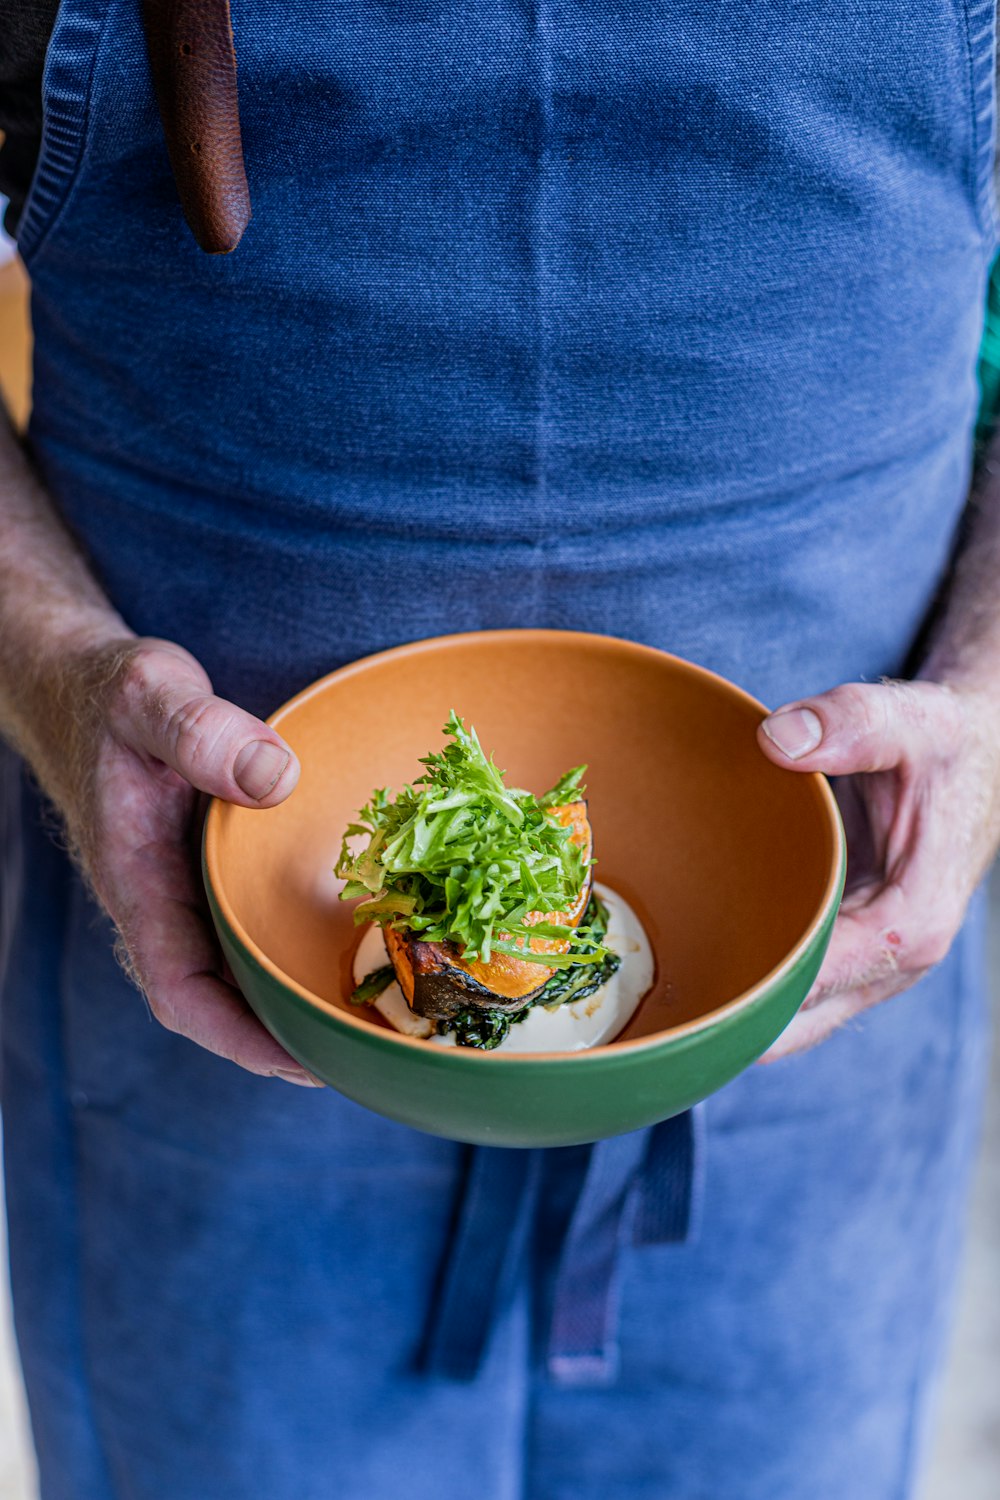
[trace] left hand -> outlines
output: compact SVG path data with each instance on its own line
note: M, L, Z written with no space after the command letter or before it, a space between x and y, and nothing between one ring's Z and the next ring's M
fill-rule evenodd
M812 1047L859 1013L909 987L945 957L962 922L971 895L989 867L1000 843L1000 703L998 695L926 681L885 681L880 684L851 684L784 706L764 720L758 730L759 745L775 765L831 775L843 816L848 840L847 888L821 972L798 1014L761 1060L770 1061Z

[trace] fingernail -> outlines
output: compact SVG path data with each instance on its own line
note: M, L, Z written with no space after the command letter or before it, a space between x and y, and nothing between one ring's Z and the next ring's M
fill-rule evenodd
M280 1078L288 1082L299 1086L320 1088L324 1086L322 1081L301 1069L287 1070L278 1068L273 1070L273 1076Z
M255 741L242 748L235 762L233 772L236 782L245 793L256 800L262 800L275 786L289 761L289 752L269 741Z
M772 716L763 722L763 730L783 754L793 760L801 758L819 745L823 734L821 721L815 713L808 709L791 709Z

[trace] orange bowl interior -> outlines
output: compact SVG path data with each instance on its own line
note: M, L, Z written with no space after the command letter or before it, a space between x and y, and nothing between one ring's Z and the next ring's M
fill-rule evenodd
M353 664L307 689L271 719L301 759L301 782L285 804L263 813L215 803L210 814L206 850L210 879L224 913L247 947L303 991L364 1025L382 1025L376 1013L348 1006L351 958L358 936L332 871L344 827L377 786L399 787L420 773L418 757L443 745L442 727L452 707L475 729L511 784L542 792L568 768L584 761L598 877L621 892L641 914L657 957L657 982L621 1040L643 1037L708 1016L762 982L808 938L836 889L838 846L833 798L823 778L777 768L758 749L755 731L764 711L754 700L717 677L661 652L610 638L547 631L504 631L426 641Z

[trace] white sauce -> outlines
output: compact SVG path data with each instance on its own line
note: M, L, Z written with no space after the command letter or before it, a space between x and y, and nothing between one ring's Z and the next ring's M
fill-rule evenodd
M654 963L651 946L639 919L625 899L605 885L595 882L595 890L608 907L609 923L605 944L623 959L618 969L594 995L549 1010L536 1004L522 1021L514 1023L496 1051L516 1053L581 1051L609 1041L624 1029L653 983ZM428 1038L436 1045L456 1045L454 1033L433 1034L432 1023L411 1011L397 982L393 982L373 1003L393 1028L407 1035ZM354 959L353 974L355 984L389 962L381 929L374 923L365 931Z

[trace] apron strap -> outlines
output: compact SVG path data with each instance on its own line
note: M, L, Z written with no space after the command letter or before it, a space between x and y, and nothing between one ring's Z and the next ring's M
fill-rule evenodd
M537 1171L537 1153L526 1150L480 1147L470 1150L455 1224L449 1239L417 1366L420 1373L458 1380L472 1380L478 1372L495 1319L526 1238L530 1189Z
M614 1382L618 1368L618 1305L620 1254L624 1246L688 1242L696 1232L703 1184L704 1115L702 1106L650 1128L594 1144L559 1253L546 1360L549 1377L565 1385L606 1385ZM525 1244L542 1152L480 1147L469 1150L458 1206L416 1366L421 1374L466 1381L476 1378L496 1319Z
M154 87L175 182L185 217L200 247L210 253L226 253L235 249L249 220L251 208L242 148L234 49L229 0L142 0L142 18Z
M705 1160L705 1107L701 1103L692 1109L661 1123L651 1130L642 1175L642 1189L634 1226L634 1244L639 1246L669 1243L691 1243L698 1235L704 1192Z
M549 1377L564 1386L609 1385L617 1378L619 1361L618 1326L620 1252L628 1242L639 1245L688 1242L696 1230L702 1196L704 1144L704 1114L701 1106L648 1129L598 1143L592 1150L590 1162L562 1250L556 1283L547 1359Z
M616 1332L620 1249L634 1216L635 1198L633 1191L647 1146L646 1130L598 1142L592 1149L583 1185L562 1247L557 1274L547 1359L548 1375L563 1385L607 1385L617 1377L618 1355Z

